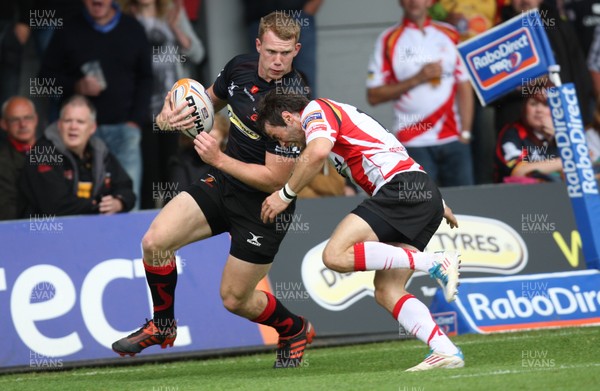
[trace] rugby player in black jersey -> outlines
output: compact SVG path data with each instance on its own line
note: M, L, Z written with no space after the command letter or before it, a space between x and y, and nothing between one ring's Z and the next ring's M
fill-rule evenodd
M294 88L309 92L300 74L292 68L292 61L300 49L299 39L300 28L295 21L281 12L274 12L262 18L256 42L257 54L237 56L230 60L207 91L212 100L216 113L227 105L231 115L231 126L226 150L222 153L217 142L209 133L201 132L194 141L196 151L209 166L198 174L198 181L179 194L162 209L142 239L144 266L153 301L154 316L137 331L113 344L112 349L121 355L135 355L145 348L157 344L164 348L172 346L176 336L176 324L174 314L174 294L177 278L174 252L188 244L225 232L231 234L231 249L223 271L220 292L225 307L231 312L257 323L274 327L279 334L279 339L274 367L295 367L301 364L305 346L312 341L315 333L310 321L290 312L272 294L256 289L259 282L267 275L285 232L276 228L276 223L263 223L260 218L262 202L268 195L282 187L290 176L298 151L293 148L284 148L264 134L256 125L256 109L261 98L269 91L276 88ZM183 105L172 110L168 94L163 109L156 121L162 130L187 128L191 126L191 119L186 119L191 110ZM293 210L288 208L285 213L292 214Z

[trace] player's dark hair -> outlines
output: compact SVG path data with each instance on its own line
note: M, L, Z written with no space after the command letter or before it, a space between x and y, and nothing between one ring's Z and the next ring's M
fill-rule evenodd
M258 116L257 123L258 128L264 131L264 125L267 123L273 126L287 126L282 116L282 112L287 111L291 113L301 113L304 108L308 105L309 100L306 96L298 94L282 94L275 89L268 92L263 98L259 104L257 111Z

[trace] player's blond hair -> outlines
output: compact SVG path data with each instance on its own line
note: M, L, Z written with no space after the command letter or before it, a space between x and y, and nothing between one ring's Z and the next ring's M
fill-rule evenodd
M275 11L261 18L258 31L258 38L262 40L263 35L268 31L271 31L280 39L287 41L293 39L297 43L300 37L300 24L293 18L289 14L289 12L281 11Z

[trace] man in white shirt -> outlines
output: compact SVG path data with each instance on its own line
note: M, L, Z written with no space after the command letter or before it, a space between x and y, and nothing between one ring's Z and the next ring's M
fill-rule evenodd
M427 10L433 0L400 0L405 14L401 22L387 29L378 37L370 63L367 83L369 103L373 105L394 100L395 122L394 131L398 139L406 146L409 153L440 186L472 185L474 181L471 155L469 145L474 106L472 91L465 68L460 62L456 48L460 36L454 27L448 24L431 20L427 15Z

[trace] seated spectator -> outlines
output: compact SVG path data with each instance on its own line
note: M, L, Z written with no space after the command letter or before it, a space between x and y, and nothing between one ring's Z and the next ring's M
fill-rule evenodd
M117 3L113 0L82 0L83 6L80 13L64 21L63 28L55 30L42 59L39 76L43 80L52 80L55 85L63 87L61 97L69 97L75 94L80 94L89 98L97 111L97 124L96 137L101 138L126 171L133 182L133 187L138 200L141 193L142 167L141 143L142 131L151 121L149 106L153 81L152 68L152 50L142 26L135 18L122 13ZM49 121L55 121L59 112L52 106ZM136 208L140 207L137 201Z
M23 204L18 191L18 181L26 161L26 155L35 142L38 119L34 103L26 98L17 96L9 99L2 105L2 117L0 125L6 132L8 141L0 146L0 220L15 219L23 217Z
M562 168L562 164L554 137L555 132L552 121L550 109L547 103L545 93L539 93L530 96L525 100L521 119L504 127L500 133L496 148L495 165L495 182L511 182L528 183L560 180L560 175Z
M600 180L600 100L598 100L596 106L595 110L593 114L593 119L591 124L586 131L586 138L589 150L590 155L596 176Z
M193 140L187 136L181 135L180 138L179 153L171 157L168 164L169 170L169 180L177 191L181 191L188 187L196 178L195 174L199 168L206 165L195 150ZM210 135L214 136L219 142L223 152L227 143L230 125L228 118L217 112L215 119Z
M67 215L100 213L109 214L130 211L135 203L132 181L116 159L108 150L106 146L100 139L92 137L96 130L96 110L87 98L76 94L63 105L58 122L51 125L45 130L44 135L31 149L29 163L24 168L20 183L23 194L27 200L27 213L32 214Z

